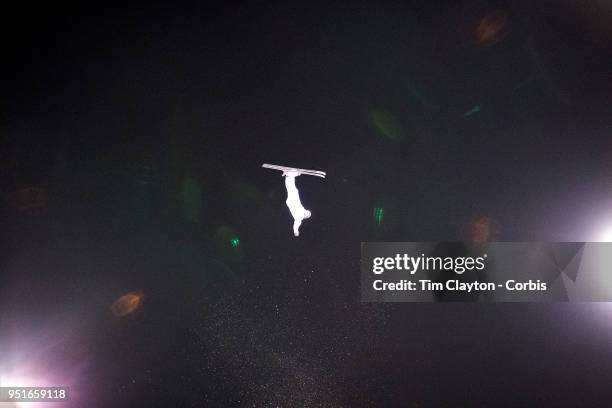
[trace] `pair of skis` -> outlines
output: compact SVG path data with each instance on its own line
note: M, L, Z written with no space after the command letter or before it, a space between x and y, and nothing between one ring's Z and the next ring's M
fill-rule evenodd
M301 176L301 174L315 176L324 178L326 177L326 173L322 171L296 168L264 163L261 167L274 170L284 171L283 172L287 171L291 171L298 172Z

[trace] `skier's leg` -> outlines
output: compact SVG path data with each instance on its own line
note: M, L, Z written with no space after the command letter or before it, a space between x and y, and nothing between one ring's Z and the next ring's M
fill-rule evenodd
M302 220L300 219L295 219L293 226L294 235L297 237L299 236L299 228L302 222Z

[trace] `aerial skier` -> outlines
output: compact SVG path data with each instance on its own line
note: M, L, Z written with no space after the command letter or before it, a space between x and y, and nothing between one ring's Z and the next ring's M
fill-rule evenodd
M300 200L299 193L295 183L296 177L302 174L311 175L325 178L326 173L321 171L303 169L267 164L263 163L262 167L282 171L285 178L285 184L288 196L286 202L287 205L294 219L293 230L295 236L299 237L299 228L303 220L311 217L311 212L303 207Z

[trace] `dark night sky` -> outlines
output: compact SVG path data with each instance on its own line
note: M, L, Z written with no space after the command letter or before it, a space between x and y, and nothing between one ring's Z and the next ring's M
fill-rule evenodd
M0 361L18 350L23 337L62 338L48 353L61 377L83 390L74 403L89 407L134 406L594 406L610 400L612 311L608 305L448 304L360 304L359 242L462 240L474 217L489 217L499 224L498 240L590 240L595 219L612 211L611 8L605 1L482 1L339 2L151 5L26 6L5 15L2 30L4 78L0 128L3 197L28 186L43 189L49 195L45 210L34 214L11 207L7 197L2 210L3 237L0 264ZM304 205L314 213L294 240L281 177L260 167L263 162L326 170L328 178L299 177L298 182ZM506 19L494 44L479 44L470 34L481 17L496 11ZM120 295L138 289L145 299L140 310L120 320L108 308ZM385 208L384 226L373 225L372 209ZM198 200L185 193L185 179L197 184ZM240 249L228 248L227 236L240 237ZM376 112L385 113L377 127Z

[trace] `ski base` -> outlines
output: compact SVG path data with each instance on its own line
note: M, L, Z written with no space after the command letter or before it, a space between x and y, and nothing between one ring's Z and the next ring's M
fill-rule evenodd
M324 178L326 177L326 173L322 171L306 169L297 168L282 166L271 164L264 163L261 167L265 168L282 171L295 171L299 173L299 174L310 175Z

